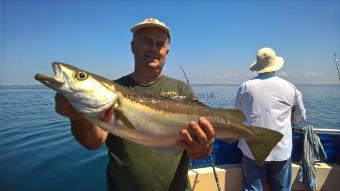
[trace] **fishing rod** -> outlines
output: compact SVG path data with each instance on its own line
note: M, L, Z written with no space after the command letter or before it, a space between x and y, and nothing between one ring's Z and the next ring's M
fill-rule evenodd
M181 69L186 79L188 85L190 85L189 81L186 75L186 74L180 64L179 66Z
M335 52L334 54L335 62L337 70L338 76L339 82L340 80L340 73L339 69L338 60Z
M218 191L221 191L221 189L218 177L214 163L212 158L212 154L209 154L209 158L211 166L212 166L215 180L217 185ZM181 66L180 64L179 66L181 69L186 79L188 85L190 85L189 81L185 72Z

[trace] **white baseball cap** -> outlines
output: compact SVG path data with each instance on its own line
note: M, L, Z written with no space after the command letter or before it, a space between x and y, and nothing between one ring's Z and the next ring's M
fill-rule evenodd
M131 32L134 34L138 31L142 29L142 28L153 27L158 28L166 32L170 39L170 30L164 23L159 20L155 18L147 18L143 21L135 25L131 28Z

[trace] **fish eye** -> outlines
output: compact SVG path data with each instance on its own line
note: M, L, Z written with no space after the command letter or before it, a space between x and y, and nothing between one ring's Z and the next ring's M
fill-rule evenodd
M88 75L87 73L83 72L79 72L76 74L76 78L79 80L83 80L87 79Z

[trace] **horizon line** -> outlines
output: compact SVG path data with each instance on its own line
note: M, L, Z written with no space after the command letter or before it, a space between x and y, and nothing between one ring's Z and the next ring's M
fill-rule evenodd
M192 83L194 84L190 84L190 86L238 86L242 83L239 84L231 83L232 84L215 83ZM34 86L38 87L39 86L46 87L45 85L41 84L3 84L1 85L0 83L0 87L4 87L19 86ZM340 83L296 83L293 85L340 85Z

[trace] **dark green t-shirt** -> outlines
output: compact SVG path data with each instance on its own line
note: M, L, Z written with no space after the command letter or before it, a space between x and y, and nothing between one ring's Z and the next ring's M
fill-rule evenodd
M165 155L141 145L118 137L110 133L106 142L109 149L109 161L107 169L107 174L108 190L113 191L168 191L166 190L177 191L190 190L190 186L187 175L188 169L189 158L185 151L182 155L176 156L171 156ZM183 82L166 76L162 76L153 84L146 86L141 85L136 82L129 76L125 76L115 81L121 85L138 92L155 95L170 96L182 95L190 97L193 97L193 92L190 86Z

